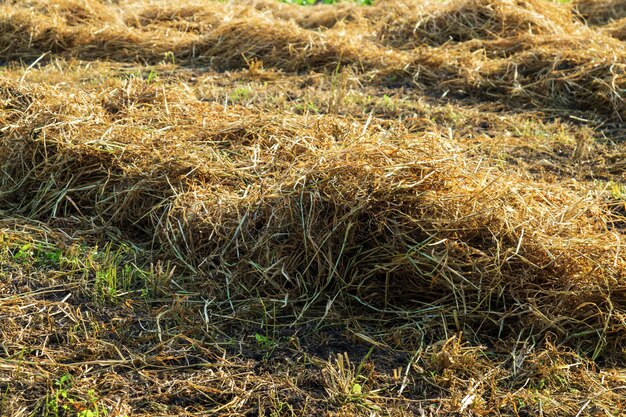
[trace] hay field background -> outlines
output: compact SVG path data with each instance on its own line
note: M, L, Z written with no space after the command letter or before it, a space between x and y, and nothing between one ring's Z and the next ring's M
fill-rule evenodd
M305 7L273 1L8 0L0 8L0 416L623 416L626 396L626 128L626 2L584 0L565 4L536 0L377 1L372 7L349 3Z

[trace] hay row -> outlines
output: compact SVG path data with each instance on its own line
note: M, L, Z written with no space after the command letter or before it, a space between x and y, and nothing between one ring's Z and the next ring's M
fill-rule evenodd
M575 9L589 25L605 25L611 21L620 19L626 16L626 2L623 0L575 0L571 3Z
M451 91L453 96L505 102L510 105L535 108L547 107L564 112L571 110L589 111L617 121L623 120L626 110L623 98L626 53L622 43L574 22L569 9L536 1L493 3L486 0L466 0L452 3L442 10L414 12L393 23L382 15L365 23L343 24L325 31L306 30L292 21L283 21L264 11L265 3L235 6L212 2L176 7L141 8L128 15L114 15L99 20L103 8L114 14L112 6L86 2L84 8L76 12L77 2L60 3L67 8L45 6L7 9L1 21L0 49L5 51L6 59L34 60L49 52L52 56L151 63L166 61L194 67L207 65L222 70L246 68L255 60L267 67L287 71L333 71L340 67L350 66L368 83L419 85L438 94ZM392 7L387 18L396 17L398 10Z
M620 279L625 265L620 246L623 236L610 228L608 209L599 197L572 183L556 184L529 181L515 174L506 174L470 159L443 137L410 135L399 125L385 128L372 124L369 128L345 118L276 116L237 111L232 113L217 105L202 103L174 88L158 95L165 88L136 81L125 89L126 101L112 113L108 104L117 91L103 91L99 94L26 88L11 80L3 81L1 117L12 124L1 134L5 145L0 156L3 173L2 202L16 213L43 220L59 216L92 218L100 227L114 227L150 243L157 257L174 260L198 276L193 286L207 294L222 292L226 281L231 297L262 293L270 297L312 301L336 293L346 302L354 300L377 310L417 311L433 305L452 321L454 314L467 331L493 336L531 326L537 334L582 335L568 341L589 350L618 343L623 334L624 286ZM60 104L68 94L73 94L73 104ZM435 335L442 324L436 320L430 324ZM512 314L511 305L528 306Z
M424 45L438 46L478 39L490 40L515 37L526 34L541 36L560 35L574 32L578 29L570 9L539 0L510 0L495 2L488 0L456 0L443 5L433 4L420 13L412 13L401 17L391 16L380 28L380 38L383 43L402 49L410 49Z

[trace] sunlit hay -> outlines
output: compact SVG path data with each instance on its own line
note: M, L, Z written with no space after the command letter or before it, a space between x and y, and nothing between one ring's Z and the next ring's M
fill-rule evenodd
M404 312L434 305L449 321L456 317L468 332L510 334L530 326L538 336L548 331L562 337L584 331L585 338L571 337L570 342L589 350L617 344L625 331L621 323L625 288L618 278L626 266L618 243L624 239L617 231L608 231L607 210L600 195L571 182L548 184L501 171L466 156L445 137L407 134L401 124L366 127L347 117L271 115L234 108L234 113L214 104L200 103L180 89L165 90L158 84L132 81L121 99L114 90L92 95L71 90L72 102L60 101L68 92L48 90L44 86L2 88L3 114L18 116L6 134L0 160L5 177L22 179L2 183L2 202L20 214L43 220L55 217L89 217L99 227L114 227L135 238L149 242L157 258L173 260L204 279L194 282L194 291L220 292L225 281L232 297L262 294L272 297L306 300L338 293L344 303L356 302L375 310L388 309L389 320ZM430 322L433 334L440 334L442 323ZM529 306L521 311L508 311L514 305ZM112 101L118 102L114 112L108 109Z
M626 341L625 172L623 135L625 55L617 22L599 29L567 21L568 6L529 2L430 4L405 0L381 1L369 8L351 5L299 7L275 1L137 0L12 1L0 4L0 293L2 340L3 415L47 415L75 411L87 415L167 415L219 413L226 415L442 415L609 415L623 409ZM406 43L387 37L394 21L407 22ZM412 34L419 15L428 19L432 33Z
M249 3L262 13L269 13L275 18L294 22L303 28L312 29L325 29L334 27L339 22L355 22L362 19L363 15L368 13L371 8L360 6L351 2L347 2L330 5L321 4L308 7L300 7L296 5L286 4L270 0L251 0Z
M258 16L261 14L256 8L246 2L226 3L210 0L184 0L175 4L165 1L150 3L142 3L128 2L122 8L126 25L131 27L138 28L145 32L160 31L167 29L182 32L192 32L198 34L205 34L219 26L232 20Z
M50 2L39 0L26 0L13 3L12 7L20 6L19 8L31 10L39 14L50 16L54 20L61 20L65 24L69 26L87 25L98 26L109 23L119 23L119 9L108 6L104 3L98 0L61 0Z
M234 286L257 290L264 284L274 297L343 290L375 308L439 305L451 294L462 306L464 323L484 324L484 331L493 331L498 313L471 314L484 302L497 310L499 305L537 303L537 309L520 315L515 323L543 327L562 335L579 326L600 334L609 317L594 311L606 302L605 285L620 288L615 278L624 265L615 247L616 237L603 231L603 212L593 196L578 195L574 190L526 183L517 178L493 178L489 176L470 176L471 166L452 154L437 154L438 144L420 140L388 139L388 150L378 142L364 141L301 154L299 162L286 177L275 184L271 179L249 186L238 194L189 192L180 196L162 240L181 244L180 254L200 253L197 263L211 271L221 271ZM574 305L580 310L570 322L566 317ZM609 333L621 331L618 324Z
M623 54L623 49L607 37L574 40L570 47L565 47L562 41L558 40L545 42L536 47L512 56L509 60L502 60L484 68L485 76L484 88L489 91L493 85L495 91L509 95L512 101L519 99L533 106L549 105L561 108L603 113L618 120L626 116L626 109L622 93L626 80L626 65L617 60L617 54ZM570 42L566 39L565 46Z
M268 18L260 17L233 21L222 25L194 43L176 51L177 55L185 59L212 64L219 68L229 69L246 67L250 60L258 59L265 65L289 71L300 71L308 69L319 70L335 70L341 66L352 65L359 69L373 69L400 66L406 58L400 53L380 48L373 44L350 35L339 30L320 33L303 29L292 23L287 23Z
M512 37L523 34L546 35L564 34L574 31L573 19L569 9L562 5L556 5L540 0L509 0L496 2L489 0L458 0L443 6L435 4L423 12L390 19L383 27L380 33L380 40L386 44L403 49L410 49L422 45L443 45L449 43L462 42L474 39L495 39Z
M161 7L153 6L146 7L133 13L129 13L126 19L126 23L132 27L140 28L147 31L154 30L160 26L183 32L188 32L203 33L216 27L224 20L225 16L213 10L197 5L189 5L185 6L165 6Z
M619 58L625 55L623 43L590 30L577 36L564 36L540 37L525 35L509 39L469 41L453 47L420 48L413 51L414 61L403 68L391 69L385 76L392 79L410 78L414 82L427 88L433 88L464 97L507 103L515 107L540 108L548 107L561 112L568 110L587 111L619 121L626 113L623 97L623 86L626 82L626 67Z
M574 0L572 4L574 8L584 19L589 25L604 25L614 20L618 20L626 16L626 1L622 0Z
M62 14L56 14L56 9L52 7L42 10L45 14L32 9L22 8L14 8L3 4L0 8L0 47L5 51L4 58L8 60L34 60L44 54L61 54L83 59L95 59L100 58L131 61L148 61L163 58L163 51L167 50L167 43L161 44L163 40L145 37L116 21L107 22L75 21L70 25Z
M617 20L597 29L601 32L607 35L620 40L621 41L626 41L626 18L621 19Z
M197 16L199 26L190 31L185 22L178 21L173 27L171 18L187 20L195 9L178 9L150 8L125 17L130 26L123 23L107 23L96 29L88 24L69 25L63 20L25 8L15 8L5 5L6 12L0 22L0 48L7 50L6 59L11 60L23 59L34 60L47 53L81 59L106 59L127 62L156 63L165 59L170 54L170 60L177 60L188 65L200 65L213 64L220 68L234 68L247 67L250 59L258 59L266 65L289 71L299 71L304 69L333 70L340 66L349 65L369 70L394 66L401 66L404 59L398 52L382 49L343 27L323 33L302 29L294 23L287 23L248 9L250 16L231 20L225 16L230 12L227 6L213 4L205 14Z

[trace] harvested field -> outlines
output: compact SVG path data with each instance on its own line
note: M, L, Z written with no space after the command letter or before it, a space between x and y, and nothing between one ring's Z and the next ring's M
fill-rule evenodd
M621 416L626 392L626 163L626 53L619 2L552 3L542 0L416 2L397 0L366 6L349 3L305 7L272 1L27 0L0 3L0 372L0 416L125 416Z

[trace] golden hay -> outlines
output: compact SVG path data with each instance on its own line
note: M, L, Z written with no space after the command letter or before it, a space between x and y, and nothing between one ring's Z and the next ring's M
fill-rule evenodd
M585 20L589 25L604 25L614 20L617 20L626 17L626 1L622 0L573 0L572 5Z
M341 3L331 6L322 4L304 8L295 5L285 4L270 0L257 0L249 2L258 10L265 13L269 12L274 18L291 21L304 28L311 29L320 29L331 28L340 22L355 22L361 20L368 10L353 3Z
M419 48L413 52L414 61L402 69L391 70L386 76L398 79L407 78L425 87L446 91L462 97L467 96L478 97L482 100L495 100L504 102L514 107L542 108L547 107L563 112L568 110L587 111L619 121L626 117L626 110L622 92L626 86L626 66L620 59L625 56L623 43L606 36L591 31L567 36L540 36L524 35L510 39L469 41L453 47Z
M208 34L192 45L183 45L175 54L185 59L212 64L220 68L232 69L246 67L250 59L258 59L265 65L289 71L301 71L305 69L321 70L326 69L331 71L346 65L367 70L400 66L403 61L403 55L394 51L388 51L378 47L374 44L344 36L339 32L330 31L322 34L302 29L292 23L280 23L275 19L260 18L237 20L224 24Z
M426 2L393 0L368 7L346 4L305 8L271 1L153 0L27 0L0 4L0 213L0 298L2 415L52 415L75 409L98 415L373 415L576 415L615 414L624 401L626 319L626 259L621 244L626 236L625 131L626 54L615 24L595 29L576 21L569 6L531 0Z
M383 42L398 48L409 49L422 45L441 45L451 42L460 42L476 39L492 39L513 37L524 34L545 35L555 35L568 33L574 30L573 18L569 9L540 0L510 0L495 2L488 0L458 0L447 3L444 7L436 4L420 14L410 14L387 21L381 31L380 37Z
M606 25L598 29L599 31L622 41L626 41L626 18L622 18Z
M451 89L458 94L479 94L482 99L502 101L510 105L528 107L548 105L556 109L592 111L619 121L625 115L621 89L624 68L619 58L625 55L623 45L572 21L569 9L556 5L539 4L535 1L494 3L484 0L452 2L444 10L426 14L414 9L407 9L406 22L419 22L396 25L382 17L380 8L370 12L370 22L366 24L345 22L331 29L320 31L307 30L296 24L273 17L283 6L274 6L268 15L256 9L266 3L233 6L214 2L190 3L175 7L162 5L137 7L132 5L87 7L90 3L81 3L86 11L104 7L113 15L106 23L94 19L96 29L80 20L69 24L59 10L69 9L79 3L67 3L65 9L40 6L32 8L6 6L1 20L0 49L6 50L6 59L34 60L45 54L83 59L102 58L124 62L156 63L167 60L191 67L205 65L224 70L247 68L254 60L269 68L298 72L308 70L329 72L347 66L362 74L363 82L377 82L390 85L415 83L444 92ZM379 42L393 44L401 48L425 42L441 46L433 48L423 47L413 50L390 49ZM401 31L410 26L416 30L425 28L423 34L416 37ZM395 16L401 8L395 2L388 16ZM396 36L384 31L400 30ZM462 42L449 44L450 37ZM378 40L371 34L380 31Z
M562 337L584 329L586 337L572 341L588 350L600 344L618 344L625 332L620 323L626 289L619 279L626 266L617 244L624 236L609 230L608 209L599 198L573 183L547 184L481 167L441 137L409 135L397 124L391 130L373 125L367 129L352 120L333 117L268 116L242 110L232 113L218 105L198 103L193 97L135 80L125 87L124 109L108 110L117 90L91 94L20 86L10 80L2 81L3 117L12 122L0 160L7 178L20 178L19 183L2 183L3 201L32 218L88 216L103 227L108 225L153 239L161 257L175 259L206 280L195 285L208 293L217 291L225 276L229 277L231 295L248 293L252 288L271 297L300 297L336 291L376 308L418 306L435 303L455 311L466 325L492 333L500 326L514 333L522 326L534 326L535 332L553 332ZM533 309L517 313L515 321L501 322L504 306L517 303L534 305ZM614 313L601 314L610 293ZM112 120L127 121L111 129ZM62 102L69 93L73 103ZM488 302L490 311L480 308Z

